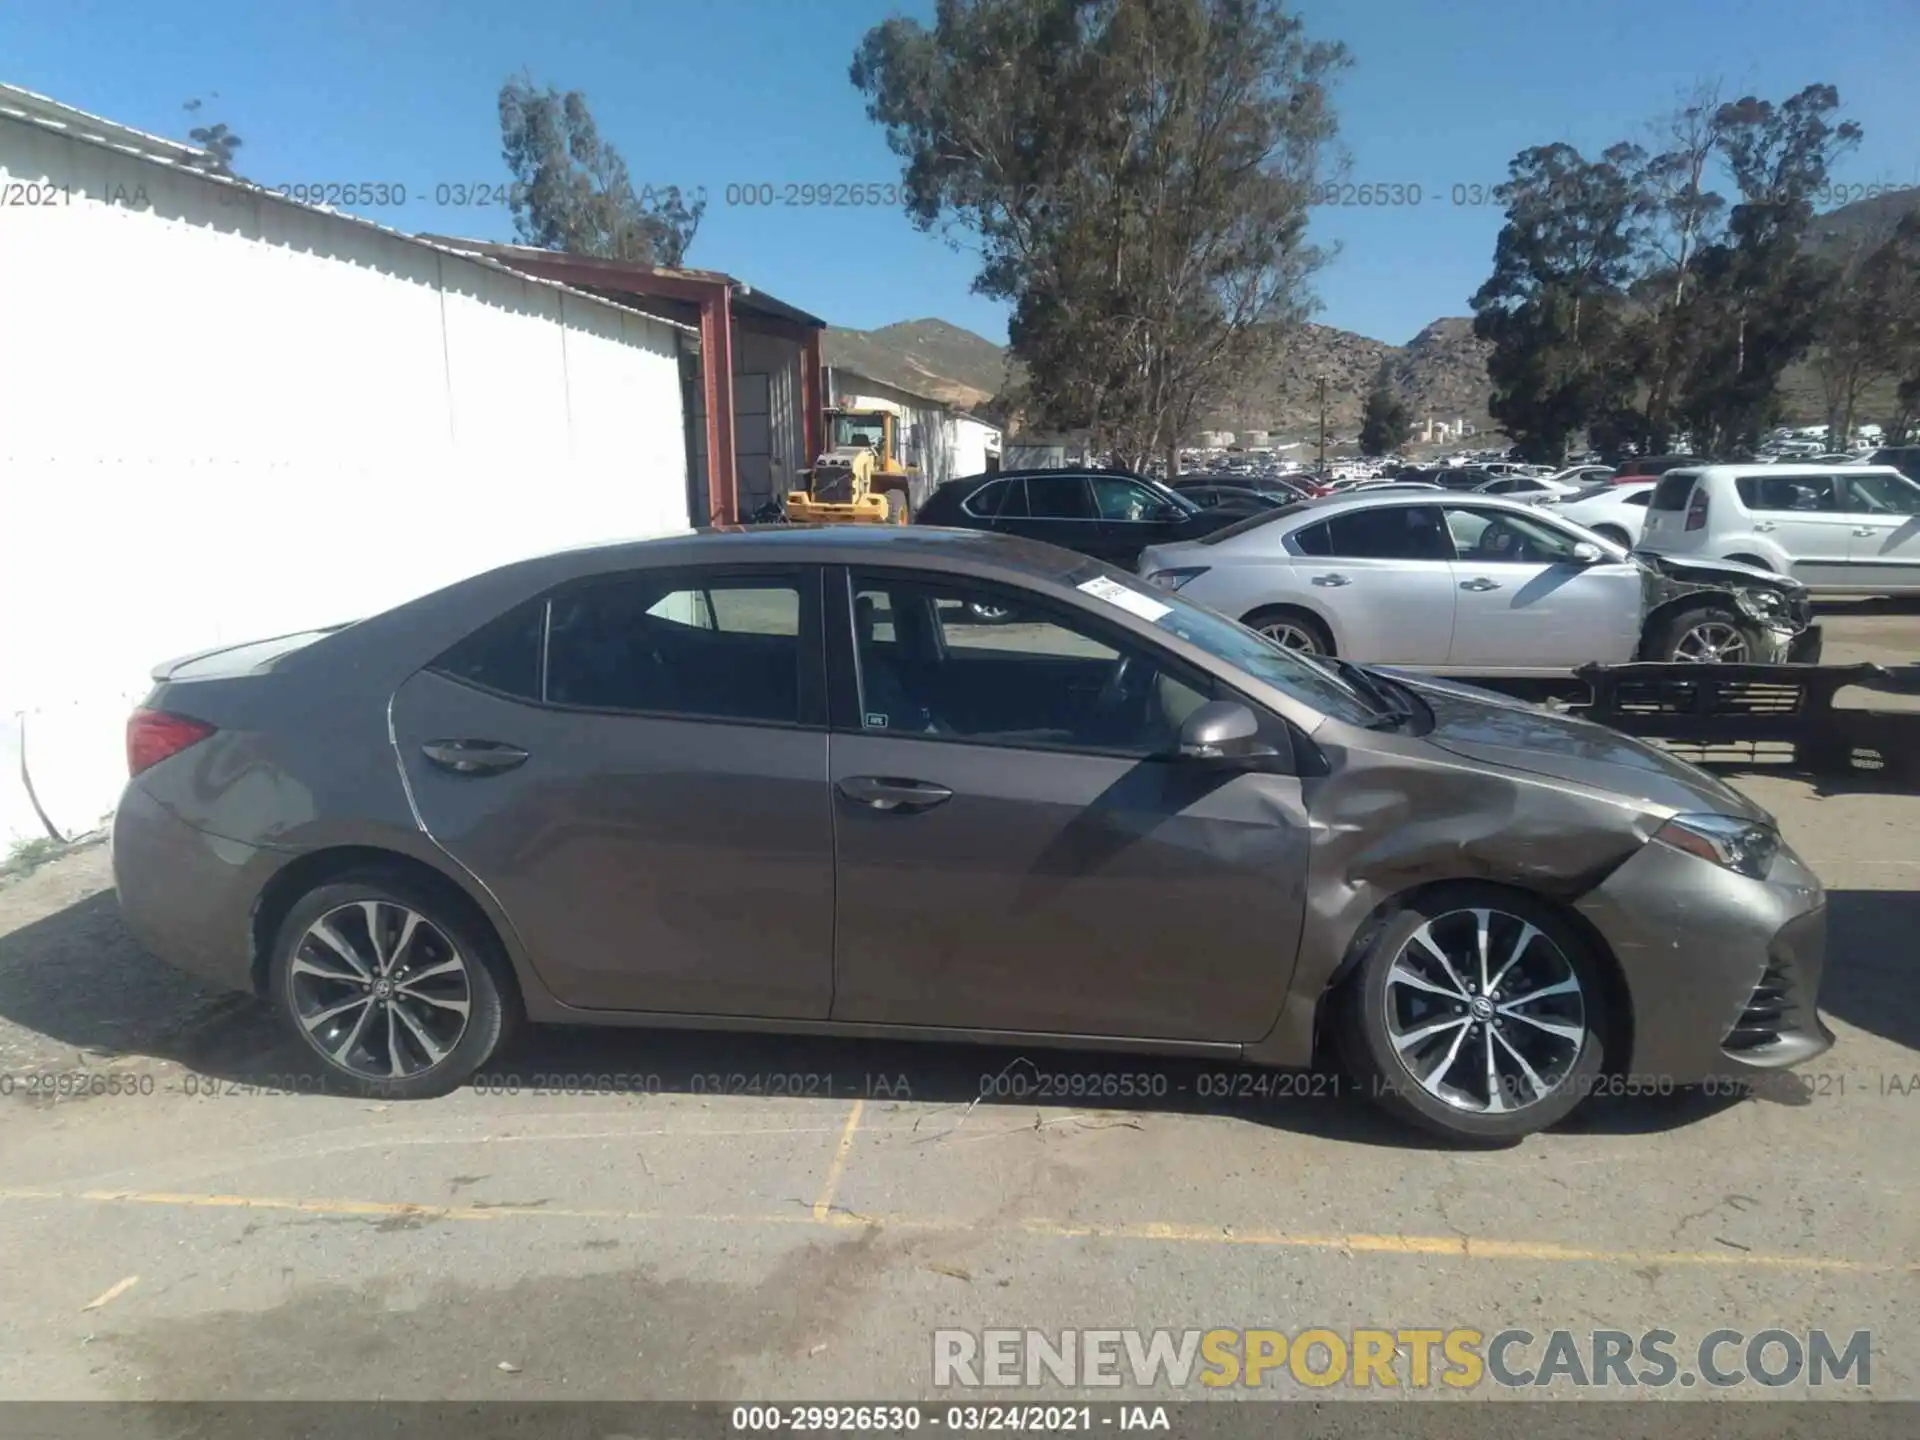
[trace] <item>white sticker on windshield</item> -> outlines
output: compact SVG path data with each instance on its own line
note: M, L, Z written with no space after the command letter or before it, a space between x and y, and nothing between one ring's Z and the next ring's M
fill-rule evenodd
M1079 585L1078 589L1103 600L1150 622L1156 622L1171 611L1171 607L1131 589L1108 577L1098 576Z

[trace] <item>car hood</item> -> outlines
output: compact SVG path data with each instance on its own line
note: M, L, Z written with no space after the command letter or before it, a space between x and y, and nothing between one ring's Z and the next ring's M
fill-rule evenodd
M1688 585L1700 585L1724 588L1736 585L1763 585L1789 592L1804 591L1806 587L1792 577L1741 562L1726 560L1704 560L1685 558L1643 550L1634 550L1633 558L1661 577Z
M1476 688L1385 667L1374 667L1415 691L1434 710L1435 728L1423 739L1449 753L1502 768L1600 789L1678 813L1708 812L1773 823L1773 816L1718 778L1647 743L1597 724Z

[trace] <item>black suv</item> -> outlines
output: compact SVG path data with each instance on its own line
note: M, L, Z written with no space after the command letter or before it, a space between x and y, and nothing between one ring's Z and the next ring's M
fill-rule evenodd
M1160 483L1129 472L1114 470L1038 470L983 474L949 481L938 487L912 518L919 524L987 530L1044 541L1132 570L1146 547L1200 536L1243 519L1254 510L1227 503L1205 508Z
M1869 459L1869 464L1894 466L1909 478L1920 484L1920 445L1904 445L1877 449Z

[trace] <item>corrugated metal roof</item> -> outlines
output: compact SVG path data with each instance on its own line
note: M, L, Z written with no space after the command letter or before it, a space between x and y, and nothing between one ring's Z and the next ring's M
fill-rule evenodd
M502 260L559 261L606 273L609 285L616 288L621 280L630 280L640 289L648 279L681 280L728 285L734 290L733 308L747 313L821 329L828 327L826 321L757 289L727 273L714 270L663 266L601 258L516 244L465 239L437 234L430 238L436 243Z
M119 124L20 87L0 83L0 115L27 120L45 129L61 132L145 158L197 168L209 163L212 155L204 149Z
M239 190L261 199L374 232L481 267L523 283L566 294L688 334L697 334L697 327L644 311L597 293L525 273L486 254L387 226L350 212L299 200L237 176L222 174L208 168L212 158L206 150L125 126L18 87L0 83L0 119L11 120L188 174L208 184Z

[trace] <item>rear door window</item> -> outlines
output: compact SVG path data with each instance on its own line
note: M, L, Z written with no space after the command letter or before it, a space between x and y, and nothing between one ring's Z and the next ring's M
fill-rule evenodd
M716 577L709 583L637 574L575 586L554 596L549 627L546 697L550 702L587 708L753 722L799 723L802 659L799 580Z
M1455 554L1438 507L1418 506L1389 506L1353 511L1332 517L1327 523L1332 557L1430 561L1451 561Z
M1085 479L1077 474L1031 475L1026 482L1026 499L1030 516L1037 519L1094 519L1094 513L1091 499Z

